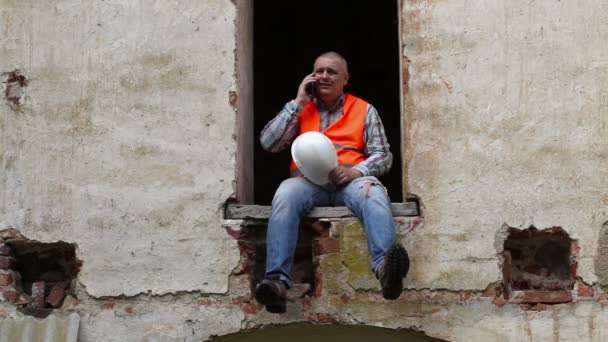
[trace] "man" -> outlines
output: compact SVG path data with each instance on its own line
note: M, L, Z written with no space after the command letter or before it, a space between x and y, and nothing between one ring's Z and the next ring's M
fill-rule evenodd
M386 190L376 177L388 172L392 163L392 159L382 123L375 108L371 104L343 91L349 80L346 60L336 52L328 52L319 56L314 63L313 72L305 77L299 86L296 98L286 104L282 110L262 131L260 140L263 148L271 152L279 152L288 147L298 135L308 131L320 131L330 138L336 148L339 166L329 173L331 183L321 187L298 175L299 171L292 160L291 171L293 177L283 181L274 195L267 233L267 253L265 278L256 288L256 298L270 312L281 313L286 311L286 290L294 285L290 277L298 233L300 219L316 206L345 205L353 211L364 226L373 270L380 282L384 299L397 299L402 291L402 281L409 269L409 258L403 246L397 241L390 203ZM316 89L311 90L312 83Z

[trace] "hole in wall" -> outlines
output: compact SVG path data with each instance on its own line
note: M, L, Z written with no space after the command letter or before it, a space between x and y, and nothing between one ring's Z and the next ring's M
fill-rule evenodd
M28 84L28 79L23 75L22 75L20 69L16 69L12 71L8 72L1 73L6 78L3 82L3 87L5 99L7 100L12 107L15 107L23 104L25 97L25 88Z
M569 237L568 233L561 228L557 227L539 230L532 226L526 229L507 228L508 235L504 243L503 262L503 270L505 285L512 290L535 290L548 291L573 290L576 268L576 260L571 254L572 245L576 242Z
M0 284L2 300L13 303L25 314L37 317L45 317L55 308L61 307L66 296L73 293L76 278L80 270L82 263L76 256L76 245L62 241L47 243L29 240L18 234L9 238L1 238L0 243Z

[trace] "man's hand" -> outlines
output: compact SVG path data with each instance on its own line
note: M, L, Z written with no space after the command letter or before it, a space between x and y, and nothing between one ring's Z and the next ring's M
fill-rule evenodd
M339 185L348 183L353 180L357 178L364 176L360 171L354 168L347 167L340 165L331 171L329 175L330 179L334 184Z
M311 73L304 78L300 85L298 89L298 92L295 101L297 103L301 106L305 106L308 102L312 101L312 95L307 93L305 89L308 84L312 82L316 82L316 78L314 77L314 73Z

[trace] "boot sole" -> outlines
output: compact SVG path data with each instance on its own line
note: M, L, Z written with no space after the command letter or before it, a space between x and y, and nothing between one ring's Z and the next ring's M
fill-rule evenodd
M385 270L387 278L386 285L382 290L383 298L391 300L396 299L401 295L403 288L403 279L407 274L409 270L409 257L404 247L400 243L396 243L391 246L386 255L385 260Z
M271 313L286 313L286 299L281 297L274 292L273 286L269 284L261 283L256 290L255 296L257 301L265 305L267 311Z

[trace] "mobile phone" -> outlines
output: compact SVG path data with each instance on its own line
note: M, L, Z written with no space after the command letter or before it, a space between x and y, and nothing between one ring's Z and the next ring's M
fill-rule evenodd
M316 82L310 82L305 86L305 90L308 95L315 96L316 94Z

